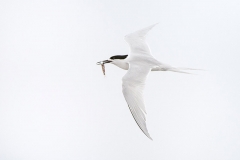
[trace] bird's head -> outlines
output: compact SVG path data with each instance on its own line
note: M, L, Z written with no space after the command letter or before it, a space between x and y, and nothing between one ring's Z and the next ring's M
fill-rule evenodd
M127 58L128 55L114 55L116 56L111 56L108 60L104 60L96 63L98 64L96 65L103 65L107 63L111 63L116 64L118 62L123 60Z
M105 60L98 62L97 61L97 65L101 65L102 67L103 74L105 75L105 65L103 64L110 63L111 63L123 69L127 70L129 68L128 63L127 63L124 61L128 55L117 55L110 57L109 60Z

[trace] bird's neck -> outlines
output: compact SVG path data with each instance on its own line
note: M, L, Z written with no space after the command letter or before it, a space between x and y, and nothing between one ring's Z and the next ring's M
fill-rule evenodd
M112 63L113 64L122 69L127 70L128 70L129 66L129 65L126 61L122 60L117 60Z

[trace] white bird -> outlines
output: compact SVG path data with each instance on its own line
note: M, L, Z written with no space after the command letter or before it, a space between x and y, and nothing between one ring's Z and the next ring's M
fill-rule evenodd
M149 47L145 40L147 32L152 29L156 24L150 26L135 32L129 34L125 36L125 41L129 44L130 48L130 55L118 55L110 57L110 59L98 62L96 63L103 66L107 63L111 63L125 70L128 70L122 79L122 91L124 96L132 115L139 127L148 138L152 140L147 128L145 114L146 116L146 111L143 98L143 92L145 84L146 79L150 71L170 71L184 73L188 73L181 70L184 69L191 69L189 68L183 68L179 69L166 64L164 64L155 59L152 55ZM105 75L105 69L104 72Z

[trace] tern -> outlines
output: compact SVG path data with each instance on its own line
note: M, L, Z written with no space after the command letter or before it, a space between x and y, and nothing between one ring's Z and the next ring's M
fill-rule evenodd
M102 65L103 72L105 76L105 69L104 64L109 63L113 64L122 69L129 71L125 74L122 79L122 91L125 99L127 103L133 117L139 127L142 131L148 138L152 140L147 128L146 123L146 111L144 103L143 94L146 79L150 71L170 71L184 73L189 73L182 70L191 70L191 68L176 68L166 64L160 62L152 56L150 49L146 41L146 36L149 30L150 31L156 24L150 26L135 32L129 34L124 37L126 41L130 47L130 51L129 55L116 55L111 57L107 60L97 62L98 65Z

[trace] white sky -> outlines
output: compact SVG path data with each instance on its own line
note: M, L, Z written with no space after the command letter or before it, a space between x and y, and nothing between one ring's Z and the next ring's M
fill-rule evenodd
M90 1L64 0L30 1L32 0L13 1L1 0L0 5L0 160L131 160L135 159L142 160L232 160L240 160L240 48L240 1L234 0L183 1L175 0L154 0L142 1L136 0L126 1L94 0ZM95 62L107 59L111 56L128 54L128 46L122 38L127 34L150 25L160 22L149 34L147 39L154 56L161 62L176 66L207 69L203 72L194 72L198 75L189 75L170 72L154 72L149 75L145 92L148 129L154 141L149 140L140 130L133 119L121 92L121 78L126 72L112 65L106 65L106 78L102 74L101 69Z

